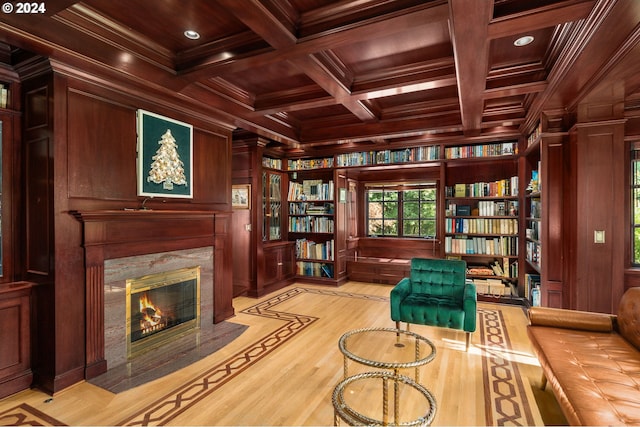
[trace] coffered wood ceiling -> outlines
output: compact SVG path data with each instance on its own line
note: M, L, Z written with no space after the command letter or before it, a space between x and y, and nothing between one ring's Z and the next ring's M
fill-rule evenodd
M621 87L629 109L638 108L640 80L640 0L142 0L46 0L46 14L21 15L14 13L0 15L0 40L7 45L0 59L11 66L19 66L26 51L45 56L67 67L114 84L112 75L120 75L149 93L179 92L187 107L201 111L231 126L251 131L271 139L285 149L296 148L309 152L331 146L345 151L377 145L394 146L460 138L509 137L529 131L542 112L561 116L571 112L597 88L614 82ZM514 41L523 35L534 36L533 44L515 48ZM188 40L182 33L189 28L201 33L199 40Z

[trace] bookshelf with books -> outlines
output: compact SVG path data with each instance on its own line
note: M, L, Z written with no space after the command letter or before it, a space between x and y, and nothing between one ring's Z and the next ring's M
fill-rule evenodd
M520 206L519 183L517 161L510 156L496 163L479 162L471 167L465 162L448 163L446 170L446 184L443 190L444 202L444 222L443 227L444 257L464 259L467 263L467 279L475 283L478 294L494 297L519 297L518 285L519 281L520 224L519 217ZM480 181L478 177L490 179Z
M566 168L564 151L567 134L563 132L555 132L551 127L555 125L543 116L528 135L522 162L522 174L525 188L523 200L524 206L524 261L522 294L529 302L533 303L531 292L533 288L538 287L541 305L559 308L563 308L563 289L564 275L562 263L564 241L562 231L564 180Z
M509 156L513 156L518 154L518 141L506 141L504 142L496 142L457 146L448 146L444 148L444 158L449 160L454 159L474 159L491 158Z
M422 162L439 161L441 150L439 145L430 145L428 146L423 146L392 150L374 150L340 154L336 155L335 162L336 167L348 167L378 165L386 165L402 163L413 163Z
M336 269L336 222L334 170L326 166L333 163L323 159L307 159L303 160L289 160L287 165L291 168L287 195L288 235L290 241L295 241L296 247L296 272L297 276L310 280L321 282L334 282L338 279ZM306 169L311 164L316 165L316 169Z

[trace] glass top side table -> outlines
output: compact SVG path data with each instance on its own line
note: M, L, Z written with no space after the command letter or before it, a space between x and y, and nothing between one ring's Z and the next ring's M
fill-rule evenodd
M348 360L367 366L375 368L392 370L394 374L398 375L400 369L415 368L415 381L419 383L419 367L431 362L436 357L436 349L433 343L425 337L409 331L392 328L365 328L346 332L339 340L339 348L344 358L344 378L348 378Z

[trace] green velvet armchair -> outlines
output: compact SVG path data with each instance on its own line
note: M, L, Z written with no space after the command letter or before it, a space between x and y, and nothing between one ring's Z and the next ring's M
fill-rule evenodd
M466 349L468 350L472 333L476 328L476 321L477 299L475 285L470 282L466 282L466 262L462 260L428 259L415 258L411 260L410 278L405 277L392 289L390 297L391 311L391 317L395 322L398 330L401 322L458 329L466 332Z

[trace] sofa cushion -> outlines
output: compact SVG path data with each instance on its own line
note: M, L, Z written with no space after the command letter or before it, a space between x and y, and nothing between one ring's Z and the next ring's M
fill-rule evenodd
M617 316L617 323L620 334L637 348L640 350L640 287L627 289L621 300Z
M401 318L405 321L409 323L428 325L458 329L463 329L465 316L465 313L459 301L451 296L437 296L425 294L410 294L401 302L400 307Z
M595 332L540 326L528 326L528 332L534 349L564 414L570 425L640 425L640 358L637 350L620 335L613 332Z

